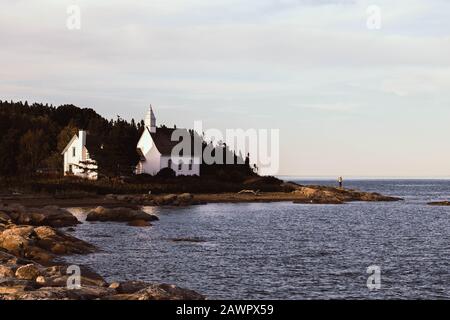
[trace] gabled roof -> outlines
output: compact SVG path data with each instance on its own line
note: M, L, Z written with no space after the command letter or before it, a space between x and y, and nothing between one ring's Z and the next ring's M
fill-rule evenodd
M65 155L64 154L68 149L71 144L72 144L75 139L78 139L78 135L76 134L75 134L70 141L66 146L62 152L61 151L61 155Z
M149 128L147 126L146 128L150 133L156 147L160 153L164 156L170 156L174 147L181 142L183 138L188 134L191 138L191 156L194 156L194 142L196 138L194 133L185 129L180 129L161 127L157 128L155 133L150 132ZM175 130L185 131L181 137L176 141L172 141L172 135ZM198 137L199 141L201 144L201 139L202 138ZM184 154L180 156L185 156Z
M86 142L85 146L89 153L89 150L95 150L95 149L100 147L101 145L99 139L94 136L90 135L86 132ZM78 139L78 134L75 134L67 145L61 153L62 156L65 153L69 147L73 142L76 139Z

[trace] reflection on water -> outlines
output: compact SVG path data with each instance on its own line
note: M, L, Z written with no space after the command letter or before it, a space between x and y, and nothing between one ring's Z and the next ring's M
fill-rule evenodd
M344 298L450 298L450 221L450 207L431 207L426 205L426 201L444 199L450 197L450 182L437 180L419 181L345 181L348 187L404 197L407 201L392 203L354 203L343 205L301 205L289 203L217 204L179 208L144 207L145 211L160 216L151 228L137 228L118 223L82 223L73 234L102 248L101 252L89 255L67 257L68 261L92 266L109 280L140 280L172 283L199 291L210 298L291 299ZM371 292L366 287L367 278L366 269L371 265L380 265L382 274L382 290ZM71 208L72 212L83 222L87 209ZM207 242L170 241L174 238L199 238Z

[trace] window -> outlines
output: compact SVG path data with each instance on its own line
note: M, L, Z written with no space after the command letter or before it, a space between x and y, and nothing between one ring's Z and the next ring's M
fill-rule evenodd
M189 170L192 171L193 167L193 160L190 160L189 165Z
M73 166L71 165L69 165L69 173L73 173Z
M178 165L178 170L181 171L182 169L183 162L181 160Z
M76 149L74 146L72 149L72 156L75 157L76 155Z
M171 168L172 168L172 159L169 159L168 162L168 167Z

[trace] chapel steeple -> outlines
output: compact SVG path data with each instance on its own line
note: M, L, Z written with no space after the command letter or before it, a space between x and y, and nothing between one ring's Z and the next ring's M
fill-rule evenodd
M145 125L150 131L151 133L155 133L156 131L156 118L153 111L152 106L151 104L150 106L144 121Z

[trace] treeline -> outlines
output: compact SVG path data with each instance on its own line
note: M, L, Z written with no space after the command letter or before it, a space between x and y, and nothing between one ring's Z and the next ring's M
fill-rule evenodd
M113 175L130 174L138 159L136 152L136 145L144 126L141 122L137 124L132 119L131 123L119 118L108 121L93 110L88 108L79 108L73 105L64 105L57 107L46 104L35 103L30 105L26 102L14 102L0 101L0 176L29 176L39 174L63 174L63 160L61 153L73 136L80 128L89 131L89 139L102 141L103 149L97 160L101 166L101 173L109 176Z
M56 107L46 104L34 103L30 105L26 102L14 102L0 101L0 176L7 177L26 177L38 175L63 175L63 159L61 153L73 136L80 129L87 130L91 146L89 150L91 156L98 164L99 177L131 176L139 160L139 156L136 150L137 143L144 129L143 121L136 122L132 119L130 123L118 117L114 120L107 120L90 108L80 108L73 105L63 105ZM237 181L246 176L254 175L254 168L251 168L248 154L244 160L241 155L237 155L223 143L213 149L212 154L218 152L226 158L231 153L238 163L234 165L211 165L201 164L201 175L213 176L221 179ZM203 150L212 146L203 141Z

